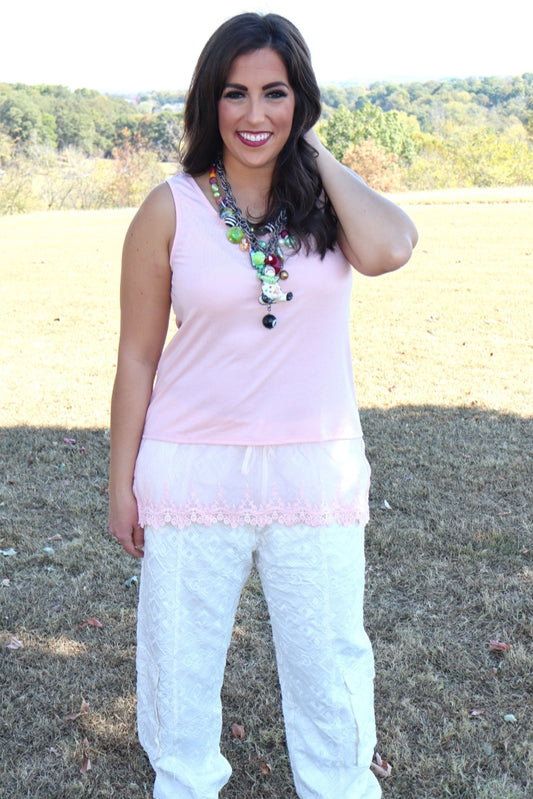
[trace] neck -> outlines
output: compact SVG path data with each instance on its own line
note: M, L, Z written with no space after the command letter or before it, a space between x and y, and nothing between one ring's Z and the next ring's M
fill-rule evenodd
M272 183L273 170L271 167L249 168L236 161L225 153L223 158L224 168L234 196L240 209L250 219L260 219L264 216L267 206Z

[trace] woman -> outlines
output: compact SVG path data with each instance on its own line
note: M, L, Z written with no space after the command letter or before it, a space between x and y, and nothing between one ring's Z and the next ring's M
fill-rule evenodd
M269 607L281 686L288 745L297 793L303 799L375 799L381 792L370 768L374 743L372 651L362 623L364 568L363 542L369 475L353 387L348 329L352 268L368 276L397 269L409 259L418 234L402 210L375 193L331 156L311 130L320 116L320 96L305 43L292 24L277 15L244 14L228 21L212 35L199 58L186 105L182 173L154 190L137 213L125 240L121 292L122 324L111 421L110 531L131 555L144 558L139 603L137 666L139 736L155 770L155 799L215 798L232 771L219 749L221 726L220 691L236 606L252 564L257 567ZM162 355L171 305L179 328Z

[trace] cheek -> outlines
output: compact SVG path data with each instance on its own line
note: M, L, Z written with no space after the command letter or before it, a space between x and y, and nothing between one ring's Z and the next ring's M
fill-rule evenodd
M223 103L220 103L218 107L218 124L219 130L221 134L226 130L230 128L234 120L234 115L229 107Z
M294 104L286 111L285 118L285 125L289 132L292 130L295 119L295 111Z

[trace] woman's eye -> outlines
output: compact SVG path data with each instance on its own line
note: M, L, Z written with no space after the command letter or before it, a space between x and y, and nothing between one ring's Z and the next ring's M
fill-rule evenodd
M269 92L267 96L272 99L278 99L286 97L287 95L285 91L278 89L277 90L273 90Z
M242 98L244 95L242 91L236 90L229 90L223 95L224 99L230 99L230 100Z

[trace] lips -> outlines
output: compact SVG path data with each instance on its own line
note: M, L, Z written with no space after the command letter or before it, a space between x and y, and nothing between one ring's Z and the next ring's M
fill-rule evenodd
M238 131L237 135L242 142L248 146L257 147L264 145L272 137L272 133L267 131L254 132L248 131Z

